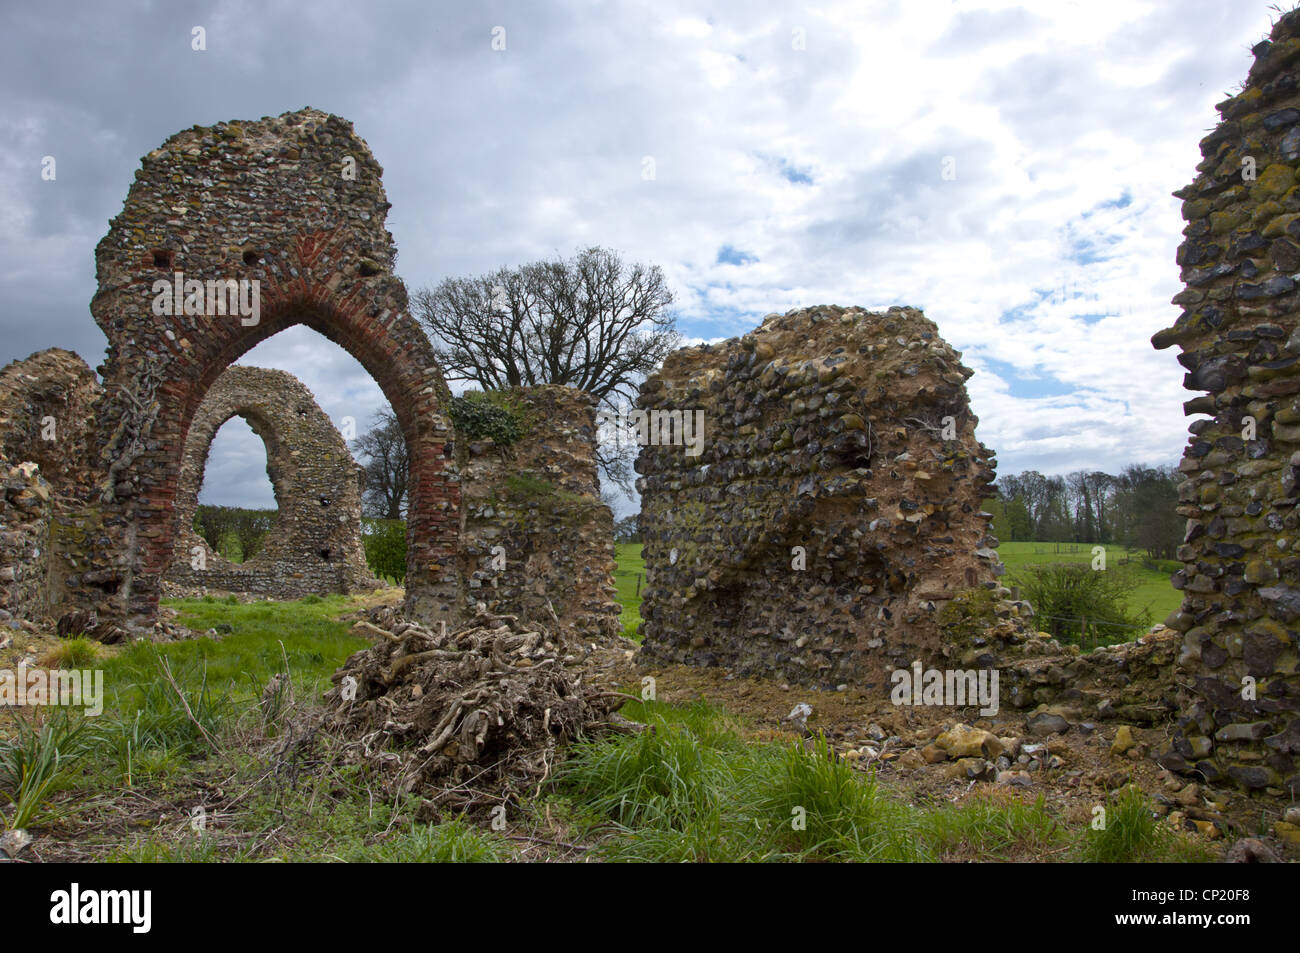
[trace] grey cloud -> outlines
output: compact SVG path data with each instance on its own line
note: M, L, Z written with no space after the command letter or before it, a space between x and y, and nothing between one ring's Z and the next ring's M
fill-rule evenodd
M821 302L926 305L947 338L974 358L1029 359L1077 388L1070 400L1085 409L1089 390L1142 383L1142 441L1177 448L1182 428L1177 366L1145 349L1146 327L1132 329L1131 350L1086 351L1076 363L1107 362L1095 383L1042 361L1062 360L1039 310L1024 331L1032 350L997 331L994 303L1015 308L1054 280L1060 223L1033 221L1034 204L1113 178L1131 191L1141 233L1142 289L1178 280L1172 254L1181 224L1168 193L1189 178L1213 102L1246 74L1249 44L1268 28L1263 7L1198 0L1170 9L1157 5L1094 48L1045 45L1005 63L990 57L943 78L953 97L997 111L987 128L945 130L939 97L921 84L955 57L1007 39L1019 44L1048 33L1055 10L965 11L863 87L849 84L894 52L912 4L849 5L815 14L782 4L727 0L709 6L707 36L677 36L673 21L702 14L671 2L649 6L508 2L475 5L218 0L197 9L164 2L48 3L8 9L0 47L0 221L0 363L52 345L71 347L97 366L106 344L87 310L95 290L93 250L121 205L141 156L181 128L314 106L351 118L384 167L400 274L412 288L597 243L621 248L632 259L660 263L675 281L688 336L717 337L743 333L768 311ZM283 367L304 380L333 419L352 416L363 426L384 398L348 354L306 329L291 329L246 354L241 362ZM983 385L973 380L983 431L1005 439L1004 470L1132 451L1085 410L1071 451L1036 450L1014 420L1039 406ZM1102 130L1142 143L1132 163L1161 166L1154 184L1110 167L1090 167L1052 193L1023 194L1003 167L1009 142L1042 175L1070 165L1077 142ZM812 183L789 183L770 165L751 181L743 170L761 154L811 172ZM1156 64L1152 81L1136 93L1117 78L1114 64ZM906 106L908 134L873 123L875 101ZM265 479L260 445L240 450L249 487ZM715 262L726 243L759 259L742 269ZM41 182L38 160L49 153L59 160L57 182ZM957 158L958 181L942 182L938 165L946 154ZM207 28L207 52L189 49L193 25ZM713 86L708 64L724 64L731 82ZM506 27L507 51L489 48L495 25ZM657 180L641 180L641 159L655 156ZM791 49L794 28L805 30L807 50ZM223 470L222 484L240 486L244 479Z

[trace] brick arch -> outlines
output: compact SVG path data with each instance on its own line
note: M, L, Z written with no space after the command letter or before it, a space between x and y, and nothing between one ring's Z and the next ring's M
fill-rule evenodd
M166 578L178 584L260 594L280 598L296 598L309 593L351 592L377 586L367 569L360 531L361 503L357 467L343 438L310 392L296 377L284 371L254 367L232 366L222 373L208 391L189 428L176 494L175 545ZM237 416L246 421L265 444L268 474L274 490L279 512L262 548L252 559L234 565L212 550L192 528L213 439L223 426Z
M408 532L407 611L424 619L454 613L459 587L454 568L460 518L460 491L452 448L453 431L441 409L450 396L430 343L408 312L406 288L392 272L397 252L383 222L388 208L378 164L346 120L309 109L248 123L222 123L178 133L144 159L123 208L96 249L98 289L90 310L110 341L93 448L100 475L92 523L104 526L92 586L82 586L84 599L113 615L144 624L155 616L160 576L171 559L175 536L175 500L184 444L194 415L208 390L226 368L258 343L293 324L305 324L344 348L366 368L386 395L405 433L411 462ZM205 284L191 304L223 288L221 282L244 282L244 303L258 302L257 313L233 314L205 299L202 314L189 314L157 288L178 275Z

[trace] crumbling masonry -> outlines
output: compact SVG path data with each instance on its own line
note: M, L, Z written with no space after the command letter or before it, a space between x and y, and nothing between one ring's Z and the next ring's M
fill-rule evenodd
M94 496L72 519L83 524L97 581L69 592L81 602L129 622L149 623L155 614L161 575L170 563L176 542L176 504L186 437L201 402L220 374L250 348L288 326L303 323L345 348L370 372L390 402L406 436L411 464L407 608L425 619L455 613L459 599L454 569L460 513L459 476L447 448L453 436L442 410L449 396L429 342L408 313L406 289L392 271L396 251L383 223L387 209L378 163L347 121L310 109L249 123L222 123L178 133L144 159L124 206L95 252L99 287L90 310L110 340L90 457L99 477ZM214 303L225 282L236 282L241 308ZM155 282L178 284L185 298L161 301Z
M680 441L642 447L637 463L647 581L642 607L645 660L726 666L741 674L767 674L818 685L882 682L885 670L943 654L938 612L962 590L994 586L1001 569L981 504L994 477L992 453L976 440L964 383L971 373L921 312L903 307L873 314L858 308L823 306L769 315L758 329L735 340L676 351L642 387L637 406L651 414L695 414L704 426L702 453L691 457ZM662 425L651 425L651 440L662 440Z
M165 578L176 583L284 598L297 598L307 594L347 593L378 586L367 568L360 532L361 506L358 469L343 439L308 389L289 372L233 365L218 378L205 397L190 427L178 484L175 556ZM262 548L252 559L235 565L214 552L192 528L210 445L221 426L236 415L246 420L267 447L267 472L275 493L279 515Z
M0 508L0 621L41 618L58 599L49 574L50 531L54 513L60 508L79 505L93 479L86 464L89 423L101 392L93 371L74 353L60 349L47 349L0 369L0 479L4 479Z
M595 401L589 394L572 388L551 385L506 391L518 409L524 436L507 447L498 447L491 438L460 435L457 444L462 475L464 521L460 565L466 616L479 601L496 613L518 615L587 642L619 634L619 609L610 573L615 569L613 519L609 507L600 499L596 460Z
M1185 634L1180 664L1191 691L1165 764L1178 771L1196 771L1213 782L1226 777L1249 789L1300 795L1300 672L1297 668L1300 615L1300 289L1300 15L1282 15L1269 38L1253 48L1255 60L1243 90L1218 106L1223 121L1200 143L1203 159L1194 182L1179 192L1187 225L1178 258L1186 288L1173 299L1184 310L1174 326L1153 336L1156 348L1179 345L1187 389L1207 392L1185 403L1192 434L1181 465L1180 512L1189 519L1180 556L1186 566L1173 579L1186 598L1168 624Z
M616 630L618 609L611 596L612 517L599 499L592 456L595 437L591 401L562 387L514 395L537 425L512 449L457 436L445 413L450 397L429 342L408 312L406 289L392 271L395 259L379 165L345 119L307 109L260 121L221 123L180 132L144 158L123 208L96 249L98 284L90 310L110 341L101 380L76 355L52 349L0 371L0 619L61 620L60 630L96 632L113 639L154 622L164 570L182 581L280 595L369 584L355 535L356 468L323 414L315 426L283 416L297 406L319 413L309 393L285 375L277 398L261 391L251 402L230 396L226 382L277 374L229 366L263 339L301 323L343 347L370 372L390 402L405 435L410 462L405 613L427 622L458 618L479 603L594 638ZM215 430L232 414L243 414L265 440L282 515L262 557L233 567L206 549L190 528L204 458ZM461 507L461 468L478 481L472 511ZM206 570L191 570L197 546Z

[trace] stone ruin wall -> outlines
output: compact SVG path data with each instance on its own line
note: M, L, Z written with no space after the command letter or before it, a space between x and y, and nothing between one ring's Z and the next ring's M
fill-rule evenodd
M307 387L286 371L232 365L210 387L190 427L178 483L176 545L166 579L177 584L291 599L308 594L349 593L381 586L368 570L361 538L359 469L341 436ZM260 552L238 565L216 554L192 528L208 453L218 429L235 415L244 418L267 447L267 473L275 492L278 514Z
M585 641L604 639L620 633L618 605L611 575L615 567L613 517L609 507L600 499L596 455L595 400L583 391L553 385L507 391L521 409L525 435L507 448L498 447L491 439L457 435L462 477L464 522L460 568L466 612L482 601L493 612L515 615L553 627Z
M678 350L643 386L636 405L644 411L703 412L703 451L691 458L682 446L643 446L637 461L647 582L642 605L645 662L726 666L739 674L762 674L820 686L882 683L888 669L950 654L938 621L944 606L965 589L986 588L1005 600L989 517L980 507L994 478L993 454L977 441L964 383L971 373L922 312L905 307L874 314L855 307L822 306L769 315L756 331L720 344ZM994 655L972 645L971 657L990 665ZM1028 607L1008 603L997 611L1017 615ZM802 547L805 569L793 569L797 547Z
M1227 778L1248 789L1300 795L1300 641L1300 328L1300 14L1281 16L1269 39L1257 44L1245 89L1218 106L1222 122L1202 142L1196 181L1176 194L1184 200L1185 238L1177 254L1186 288L1172 300L1184 310L1174 325L1152 337L1157 349L1179 345L1187 389L1207 392L1185 403L1192 434L1181 464L1180 513L1188 518L1185 541L1178 555L1185 565L1173 581L1185 594L1181 609L1168 622L1185 637L1180 664L1191 691L1164 764L1179 771L1196 771L1212 782ZM1247 679L1254 679L1256 695L1249 698Z
M459 478L448 447L453 435L442 408L450 397L429 341L409 313L406 289L393 272L396 250L385 224L387 203L379 164L346 119L305 109L256 121L224 123L182 131L145 156L121 211L96 249L98 290L90 310L110 342L101 373L104 386L89 456L99 482L86 506L75 515L63 552L90 566L67 591L68 599L129 626L150 626L155 618L162 574L172 562L176 524L175 503L185 439L202 399L218 376L255 345L288 326L304 324L341 346L364 366L387 396L406 436L411 464L407 611L427 622L456 610L461 596L454 572L460 516ZM197 282L260 282L260 311L255 321L206 307L202 313L155 313L155 282L177 276Z
M183 439L207 389L237 356L280 329L304 322L356 355L390 396L413 452L412 579L407 609L427 619L483 600L500 611L544 612L537 574L554 582L557 614L576 612L592 634L616 630L608 509L567 524L543 501L512 498L511 466L557 477L555 501L596 498L585 460L584 414L557 397L547 412L574 441L541 430L504 454L488 442L457 438L442 410L450 396L394 277L379 166L345 120L305 109L273 119L186 130L149 155L97 255L100 289L91 308L110 341L102 388L75 354L47 350L0 373L0 620L89 603L119 618L150 619L159 573L172 553ZM892 666L941 657L986 667L1027 640L1029 608L998 586L996 542L979 507L993 478L993 456L975 440L959 357L920 313L819 307L770 316L757 331L721 345L681 350L643 387L642 410L702 410L706 429L703 456L689 459L681 447L647 446L638 459L648 581L643 608L646 660L717 664L823 686L879 678ZM1168 622L1183 636L1179 668L1190 687L1165 765L1277 793L1297 792L1300 560L1292 553L1300 472L1300 324L1295 283L1300 277L1300 26L1293 12L1259 45L1246 89L1220 106L1224 121L1203 143L1198 180L1184 191L1183 316L1152 340L1158 348L1179 344L1189 389L1208 392L1185 405L1196 419L1182 469L1181 511L1189 520L1180 575L1185 604ZM259 277L266 298L258 328L212 317L159 319L149 313L152 280L176 270L202 278ZM1065 665L1019 666L1017 705L1088 701ZM957 638L941 617L959 592L990 590L998 622L987 633ZM1167 638L1140 650L1163 681ZM476 478L471 507L461 510L460 467ZM56 419L57 441L39 439L45 417ZM362 173L355 183L338 175L349 157ZM1258 681L1257 700L1240 695L1245 675ZM505 548L506 570L492 568L493 545ZM804 570L791 569L795 546L803 547ZM941 434L944 416L954 417L955 434Z
M35 353L25 360L12 362L0 371L0 455L13 462L33 462L39 466L43 476L64 495L83 493L93 480L87 462L92 418L102 391L93 370L75 353L60 348L52 348Z
M196 540L178 532L185 453L193 421L214 383L242 354L282 329L302 323L343 347L365 367L385 393L403 429L411 462L406 613L425 622L457 616L491 589L489 602L503 611L540 612L539 584L550 588L556 612L575 614L575 630L592 637L618 629L612 593L612 518L597 496L590 411L579 399L540 394L529 398L551 422L504 456L480 443L458 439L445 412L450 396L429 341L408 313L406 289L393 273L396 250L384 225L387 209L380 166L348 121L316 110L305 109L275 117L185 129L145 156L124 204L95 253L99 288L90 311L110 341L99 384L86 364L68 352L48 351L5 369L0 378L0 478L5 479L0 524L0 611L33 619L43 614L122 635L122 627L149 628L155 619L162 575ZM228 312L156 314L154 282L178 274L198 282L260 281L261 309L256 322ZM559 488L552 501L514 501L504 490L511 465L543 472ZM462 512L459 468L473 467L492 514ZM482 543L504 538L508 568L484 588ZM38 441L38 422L51 413L60 427L57 445ZM356 472L350 459L339 469L345 482ZM461 530L471 534L468 549L458 541Z
M31 462L12 464L0 457L0 593L0 623L45 617L50 609L47 581L49 529L51 506L51 487L42 477L38 466Z
M0 528L0 622L39 619L51 613L55 599L50 587L50 533L59 509L82 496L91 480L85 456L91 417L101 391L94 373L77 354L56 348L35 353L25 360L12 362L0 371Z
M165 578L182 585L292 599L308 593L351 592L379 585L367 568L361 542L358 469L343 440L305 386L286 372L232 365L209 390L190 428L178 486L175 558ZM547 386L511 391L529 425L521 441L503 450L490 439L459 435L452 448L470 482L456 570L462 583L464 613L482 601L491 610L553 624L552 610L563 620L565 633L587 641L617 634L620 608L613 596L613 516L599 497L593 399L566 387ZM0 370L0 444L5 450L0 482L0 624L15 619L54 621L67 608L56 595L92 570L80 554L93 549L85 536L98 528L86 521L88 488L95 482L82 457L100 389L90 368L72 353L51 349ZM232 564L215 554L191 528L207 455L216 432L232 416L243 416L266 443L270 476L281 512L262 553L246 564ZM67 617L94 634L98 616L69 613ZM41 439L41 422L54 418L56 440ZM206 570L191 569L193 546L203 551ZM63 552L51 554L50 529L64 538ZM548 484L552 492L537 493L519 477ZM496 569L494 546L501 546L506 568ZM120 632L106 624L104 634L118 639ZM329 562L318 555L328 547Z

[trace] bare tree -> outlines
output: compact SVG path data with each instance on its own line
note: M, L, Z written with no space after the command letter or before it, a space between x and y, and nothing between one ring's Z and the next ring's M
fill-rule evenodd
M405 516L408 479L408 460L405 436L393 411L387 407L377 412L370 430L353 441L353 451L363 458L364 486L362 493L363 512L368 516L387 519L401 519Z
M675 318L668 310L674 298L659 267L624 263L616 252L596 246L579 251L573 258L541 261L470 278L449 278L412 296L414 312L430 336L447 378L475 382L485 389L558 383L587 391L610 409L620 400L631 401L641 380L678 346ZM605 475L630 493L629 454L599 446L597 458Z

